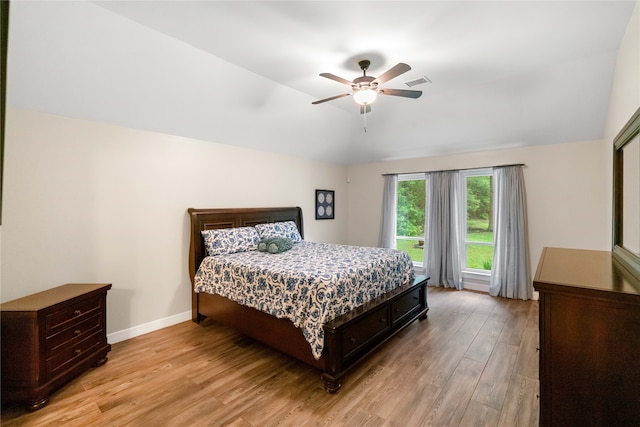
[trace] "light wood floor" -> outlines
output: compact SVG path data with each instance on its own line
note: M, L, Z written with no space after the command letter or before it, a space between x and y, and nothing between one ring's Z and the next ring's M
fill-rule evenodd
M513 301L474 292L429 288L428 299L430 310L428 319L414 323L346 377L340 392L335 395L326 394L319 372L213 322L204 327L186 322L114 345L106 365L86 372L54 394L45 408L29 414L16 406L3 407L2 426L204 426L208 425L255 426L538 426L538 304L534 301Z

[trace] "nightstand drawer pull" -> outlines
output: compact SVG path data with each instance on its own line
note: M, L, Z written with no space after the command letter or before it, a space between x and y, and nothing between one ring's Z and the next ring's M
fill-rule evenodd
M74 329L73 335L76 336L80 335L81 334L81 330L77 329L75 331Z
M75 315L77 316L82 314L81 310L76 309L74 312L74 316Z
M350 337L349 340L350 343L355 343L356 341L357 340L353 337Z
M77 349L75 350L74 351L74 355L78 355L81 354L82 350L81 349Z

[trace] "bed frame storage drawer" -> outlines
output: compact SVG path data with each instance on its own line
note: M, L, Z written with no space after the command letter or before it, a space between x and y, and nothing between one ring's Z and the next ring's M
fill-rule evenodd
M420 289L415 289L403 295L396 300L392 302L391 307L391 320L392 324L396 324L400 320L411 313L420 309Z
M389 310L388 306L384 306L345 328L342 335L342 341L343 355L345 359L350 357L379 334L383 332L390 327L389 318Z

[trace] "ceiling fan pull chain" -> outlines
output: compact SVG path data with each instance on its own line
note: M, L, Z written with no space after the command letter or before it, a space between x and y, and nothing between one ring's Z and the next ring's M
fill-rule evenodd
M364 119L364 130L365 134L367 132L366 125L367 110L366 106L362 107L364 108L364 115L363 113Z

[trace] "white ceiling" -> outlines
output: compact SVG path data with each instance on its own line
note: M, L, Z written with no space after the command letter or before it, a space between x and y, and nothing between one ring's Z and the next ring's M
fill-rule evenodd
M302 94L299 108L312 120L330 111L349 123L346 132L341 132L340 145L328 143L324 150L288 145L277 137L261 149L293 154L310 153L319 160L355 163L532 145L602 139L618 48L636 1L535 1L531 2L389 1L282 1L232 2L210 1L128 1L124 2L91 2L106 10ZM433 82L413 88L424 92L417 100L389 96L379 97L365 121L351 97L308 107L311 101L347 92L349 87L317 75L325 71L350 80L361 75L356 61L368 58L372 63L367 75L377 76L399 62L410 64L412 70L382 85L387 88L409 89L404 83L425 76ZM297 120L285 126L309 126L305 120ZM181 134L180 129L164 129L168 133ZM12 98L19 105L22 90Z

